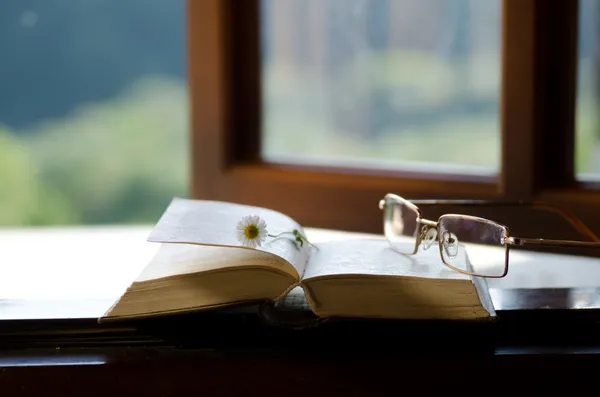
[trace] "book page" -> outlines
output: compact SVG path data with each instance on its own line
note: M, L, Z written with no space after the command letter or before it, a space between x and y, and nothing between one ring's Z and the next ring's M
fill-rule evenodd
M293 276L296 271L291 265L268 253L258 250L251 250L239 248L212 246L204 246L189 244L181 244L167 243L161 245L157 253L138 276L135 281L139 282L194 273L205 273L231 267L234 263L236 268L247 268L267 266Z
M237 238L237 224L243 217L251 215L258 216L266 222L267 234L277 235L283 232L292 232L295 228L304 234L302 227L288 216L269 209L219 201L197 200L174 198L149 236L148 242L195 244L211 246L236 247L241 247L246 249ZM306 244L301 248L295 240L293 235L289 234L278 238L268 237L257 250L268 252L285 260L295 268L299 277L303 274L312 248Z
M318 250L313 253L304 273L303 280L324 276L356 274L361 275L407 276L412 277L446 279L459 279L470 280L470 277L448 268L442 262L438 247L435 243L426 251L421 244L418 254L412 255L403 255L393 250L387 240L383 238L357 238L317 243ZM464 248L458 253L466 259Z
M469 319L490 318L496 314L484 284L475 284L471 277L449 268L443 264L438 244L432 244L427 250L421 245L415 255L405 255L393 250L386 238L356 238L316 243L318 250L314 252L307 266L302 282L308 303L315 314L321 317L356 317L422 319ZM466 265L470 263L462 245L457 253Z

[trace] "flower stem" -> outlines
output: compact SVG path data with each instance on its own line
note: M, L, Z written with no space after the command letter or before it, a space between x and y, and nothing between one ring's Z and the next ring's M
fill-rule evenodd
M282 235L287 234L291 234L295 237L295 241L299 242L301 247L302 247L304 242L318 249L314 244L310 243L306 237L296 229L295 229L291 232L283 232L276 235L268 234L269 237L273 237L276 238Z
M284 232L277 234L278 235L267 234L267 236L276 238L282 236L280 235L288 234L292 234L292 232Z

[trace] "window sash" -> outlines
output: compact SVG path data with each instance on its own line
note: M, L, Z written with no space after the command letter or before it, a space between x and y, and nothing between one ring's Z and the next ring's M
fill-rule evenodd
M267 207L284 212L307 226L381 233L381 217L376 204L385 193L394 192L409 198L429 198L546 199L574 210L590 210L597 208L600 196L575 181L573 162L578 2L567 0L549 2L542 0L504 0L502 10L502 60L500 126L502 138L501 169L497 178L400 171L377 171L368 169L268 163L261 160L261 108L259 0L205 0L188 2L189 44L189 71L192 115L191 148L192 165L191 197L231 201Z

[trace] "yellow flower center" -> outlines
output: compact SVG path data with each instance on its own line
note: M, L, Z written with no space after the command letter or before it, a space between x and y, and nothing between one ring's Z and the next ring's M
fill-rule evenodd
M257 238L259 234L259 230L257 226L253 224L251 224L246 226L244 230L244 234L246 238L251 240Z

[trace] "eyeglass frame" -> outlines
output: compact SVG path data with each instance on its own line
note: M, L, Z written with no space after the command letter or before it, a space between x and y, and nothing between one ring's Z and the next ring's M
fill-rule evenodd
M388 193L379 202L379 209L384 210L388 200L393 200L397 203L405 205L417 214L416 224L436 229L440 256L444 265L460 273L475 277L492 278L503 278L508 274L509 264L509 252L511 246L537 245L542 246L585 247L595 247L600 248L600 239L579 219L573 214L561 208L543 202L509 201L474 200L454 200L450 199L438 200L408 200L396 194ZM502 243L505 247L505 261L502 275L484 275L457 268L449 264L444 260L441 234L439 232L439 223L446 217L458 217L469 220L492 224L504 231ZM508 227L498 222L484 218L470 215L449 213L441 215L436 222L423 217L420 208L416 205L464 205L471 206L475 205L492 206L529 206L533 208L549 210L560 215L565 219L577 230L594 241L563 240L534 238L510 237L510 231ZM405 255L415 255L423 240L422 235L428 230L419 231L420 227L416 227L415 246L413 253L400 252L394 245L384 231L384 235L394 250ZM384 215L384 227L386 221Z

